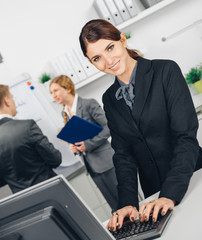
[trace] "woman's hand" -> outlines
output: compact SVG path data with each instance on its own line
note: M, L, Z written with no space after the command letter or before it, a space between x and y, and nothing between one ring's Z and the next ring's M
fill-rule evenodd
M69 144L69 146L70 148L73 153L82 152L86 152L87 150L83 141L82 142L78 142L74 144Z
M69 147L72 152L75 153L79 152L79 151L75 145L73 144L69 144Z
M122 227L124 219L127 217L129 218L131 222L134 222L138 215L139 215L137 210L136 207L131 206L127 206L120 209L115 212L114 212L107 225L107 229L110 229L112 231L116 231L117 224L118 222L118 228L120 229Z
M139 215L140 221L148 221L151 214L152 214L152 218L153 222L156 222L159 212L161 212L162 217L163 216L168 212L166 211L171 210L174 208L175 204L173 200L166 198L162 197L162 198L145 203L141 205L139 211Z
M87 150L83 141L82 142L78 142L74 144L76 147L78 151L82 152L86 152Z

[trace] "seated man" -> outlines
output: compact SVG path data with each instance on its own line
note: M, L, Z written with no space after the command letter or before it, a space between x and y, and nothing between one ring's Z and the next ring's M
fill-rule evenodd
M14 193L50 178L56 175L52 168L58 167L61 163L61 153L56 149L54 147L43 134L37 125L34 120L15 120L11 118L16 115L16 106L12 95L9 90L8 86L0 85L0 186L8 184L12 192Z

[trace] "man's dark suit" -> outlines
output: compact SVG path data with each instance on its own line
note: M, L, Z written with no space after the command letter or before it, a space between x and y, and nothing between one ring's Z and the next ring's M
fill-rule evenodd
M61 153L57 150L54 147L42 133L40 129L37 125L34 120L14 120L10 118L2 118L0 121L0 178L3 183L7 183L11 189L14 193L21 190L31 186L35 184L48 179L56 175L52 169L58 167L61 162Z
M137 178L137 172L139 172L140 180L143 191L146 197L160 190L160 197L167 197L179 203L186 192L189 182L194 170L201 167L202 157L201 150L196 139L196 135L198 127L198 122L196 114L189 91L180 69L175 62L167 60L154 60L152 61L141 58L137 58L138 63L134 89L135 97L132 112L127 106L124 99L118 100L115 97L116 92L120 85L116 79L114 83L103 95L104 108L112 138L112 146L115 150L115 154L113 158L118 180L119 198L119 207L130 205L138 206L138 202L137 193L138 189Z

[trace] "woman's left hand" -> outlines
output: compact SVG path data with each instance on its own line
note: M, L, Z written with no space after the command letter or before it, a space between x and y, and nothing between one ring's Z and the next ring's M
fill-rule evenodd
M87 150L83 141L82 142L78 142L74 144L77 148L78 150L78 151L82 152L86 152Z
M156 222L159 212L160 212L163 217L167 212L168 210L172 210L174 208L175 204L173 200L167 198L161 197L161 198L145 203L140 206L139 213L140 221L148 221L151 214L152 214L152 218L153 222Z
M75 145L73 144L69 144L69 147L73 153L75 153L79 152L79 151Z

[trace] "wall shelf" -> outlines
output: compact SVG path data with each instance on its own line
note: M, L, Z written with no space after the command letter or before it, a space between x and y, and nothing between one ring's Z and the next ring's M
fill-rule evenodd
M75 88L78 89L92 82L105 75L107 73L100 72L100 71L94 75L91 76L87 78L82 81L80 81L77 83L75 83Z
M150 15L167 6L176 1L177 0L164 0L142 11L132 18L131 18L128 20L116 26L119 30L121 30L141 20Z

